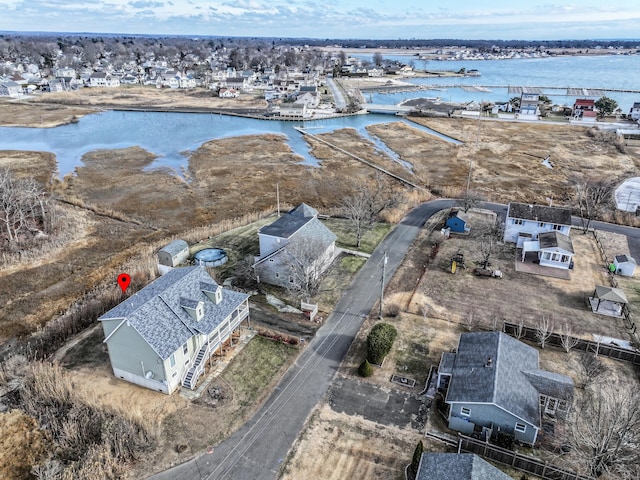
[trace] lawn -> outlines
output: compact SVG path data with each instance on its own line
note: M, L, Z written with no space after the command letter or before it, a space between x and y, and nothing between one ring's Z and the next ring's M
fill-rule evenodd
M233 388L235 400L240 408L241 413L253 408L271 392L272 388L280 378L280 373L291 364L299 352L298 348L258 336L256 335L234 359L222 374L222 378Z

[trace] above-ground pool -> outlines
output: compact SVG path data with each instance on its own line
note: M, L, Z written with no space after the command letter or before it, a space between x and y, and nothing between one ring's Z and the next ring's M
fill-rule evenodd
M198 265L214 267L222 265L226 263L228 258L226 253L223 249L215 248L209 248L198 251L194 256L194 261L196 265Z

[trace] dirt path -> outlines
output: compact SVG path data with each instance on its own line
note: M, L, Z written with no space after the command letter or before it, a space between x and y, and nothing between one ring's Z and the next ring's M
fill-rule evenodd
M79 343L87 338L95 332L101 327L101 323L96 323L96 324L78 334L67 342L66 344L56 351L51 360L59 362L63 359L67 352Z

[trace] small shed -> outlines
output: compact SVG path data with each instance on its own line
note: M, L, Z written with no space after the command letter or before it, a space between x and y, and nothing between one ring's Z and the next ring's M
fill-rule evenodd
M634 258L628 255L616 255L614 259L615 272L620 275L625 276L634 276L635 270L637 264Z
M624 308L628 301L622 289L598 285L596 286L592 297L588 297L591 305L592 312L608 316L621 317Z
M470 229L468 222L468 217L463 213L459 211L455 210L451 211L445 223L445 228L449 228L452 233L460 233L465 234L469 233Z
M175 267L187 260L189 253L189 246L186 241L177 239L173 241L158 251L158 264L169 267Z

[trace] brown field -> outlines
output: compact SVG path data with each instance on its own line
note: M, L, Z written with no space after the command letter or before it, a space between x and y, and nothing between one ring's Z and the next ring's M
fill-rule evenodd
M358 417L334 412L326 403L322 403L311 416L306 427L294 446L280 479L287 480L310 478L328 480L350 479L354 480L367 479L394 480L404 478L404 468L410 463L415 447L423 436L417 431L384 426ZM427 449L442 450L442 445L429 445L425 442Z

